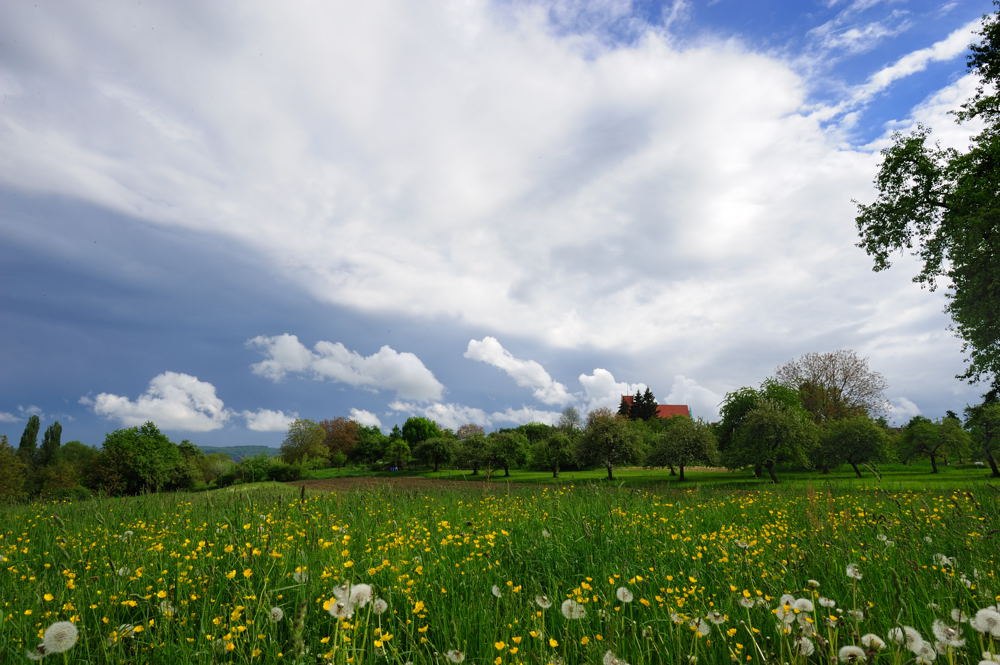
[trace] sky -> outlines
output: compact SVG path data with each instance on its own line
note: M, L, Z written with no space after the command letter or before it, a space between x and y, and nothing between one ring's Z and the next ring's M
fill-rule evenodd
M208 445L280 445L291 419L348 417L387 430L411 416L428 416L447 428L473 422L489 429L556 420L563 409L616 408L621 395L649 386L661 403L689 404L695 416L714 421L726 392L762 383L780 365L810 352L853 349L888 380L886 414L897 424L919 413L934 419L976 401L986 387L964 384L961 343L949 329L944 286L932 292L913 284L917 261L903 254L883 273L857 245L854 203L874 200L872 179L892 134L925 123L943 145L963 149L977 128L957 125L949 114L975 89L964 60L981 16L994 8L988 0L442 0L438 2L90 2L0 2L0 431L16 443L30 414L63 424L63 439L99 445L107 432L153 420L170 438Z

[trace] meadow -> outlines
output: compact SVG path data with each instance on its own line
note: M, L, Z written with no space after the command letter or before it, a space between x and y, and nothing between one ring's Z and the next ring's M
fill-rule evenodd
M278 484L247 485L196 494L168 494L3 508L0 517L0 663L51 662L100 664L301 663L653 664L664 663L979 663L1000 651L998 552L1000 492L992 483L961 490L857 488L821 482L741 490L694 483L687 489L657 491L610 485L539 486L441 482L424 490L375 484L362 490L300 494L300 489Z

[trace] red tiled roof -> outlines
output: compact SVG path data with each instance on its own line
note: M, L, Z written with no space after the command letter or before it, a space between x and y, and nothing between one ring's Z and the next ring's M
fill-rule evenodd
M656 415L660 418L668 418L680 415L690 417L691 415L688 405L678 405L658 404ZM634 395L623 395L622 398L630 409L634 401Z

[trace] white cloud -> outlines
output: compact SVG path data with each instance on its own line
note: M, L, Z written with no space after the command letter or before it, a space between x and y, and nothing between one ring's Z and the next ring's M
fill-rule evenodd
M719 408L724 396L701 385L696 381L683 375L676 375L670 390L665 399L659 399L659 403L674 404L684 404L690 407L695 418L701 418L707 421L716 421L719 416Z
M287 414L282 410L259 409L256 411L243 411L240 415L246 419L246 423L247 429L254 431L267 432L280 432L287 431L288 427L291 422L299 417L298 413L294 412Z
M127 397L102 392L92 399L82 397L80 402L90 406L96 415L119 421L123 426L135 426L151 420L161 429L200 432L216 430L224 426L231 414L216 395L215 388L211 383L201 381L196 377L186 374L167 371L153 378L145 392L133 401Z
M911 419L915 416L921 415L921 410L914 402L903 396L890 400L889 413L889 422L897 426L905 425Z
M399 398L426 401L440 399L444 387L414 354L407 352L400 353L388 346L383 346L371 356L363 356L346 348L343 344L325 341L316 342L312 351L302 345L296 335L285 334L269 337L259 336L249 340L247 345L262 349L268 358L251 366L253 373L275 380L280 380L290 373L310 373L314 378L330 380L365 389L394 391Z
M390 409L397 412L429 418L443 427L455 430L463 424L475 424L487 428L492 427L518 425L534 422L549 424L555 424L561 416L560 412L541 410L525 407L517 409L509 408L505 410L488 413L482 409L451 403L437 403L425 405L397 401L389 404Z
M565 405L574 399L569 393L564 385L554 380L538 362L531 360L523 360L516 358L494 337L486 336L481 341L473 340L469 341L464 357L495 366L505 372L520 386L532 389L535 397L544 404Z
M925 48L919 49L905 55L892 64L881 69L869 77L868 81L855 92L855 102L866 100L889 87L893 83L898 80L924 70L932 62L951 60L966 52L968 45L974 41L981 22L977 19L966 24L950 33L947 37Z
M2 84L0 186L78 199L180 232L220 234L257 259L263 274L277 274L325 303L392 316L402 324L415 319L508 335L556 349L596 350L672 361L668 381L677 373L711 386L758 382L773 365L800 352L788 344L857 349L883 334L926 352L922 331L896 322L900 311L880 303L902 302L917 289L903 270L872 274L870 260L857 248L851 199L870 200L877 155L845 145L841 128L827 128L807 95L814 84L778 55L755 52L739 41L703 35L683 46L661 31L630 22L628 44L591 38L581 30L552 30L551 13L617 25L631 17L627 0L592 3L567 0L550 13L535 3L430 3L394 2L274 6L250 0L224 12L211 4L133 3L110 9L70 0L52 11L25 3L0 4L0 39L7 47ZM389 389L400 399L439 401L444 389L418 358L388 348L368 357L327 341L310 349L288 335L259 339L268 356L254 370L272 379L303 373L369 389ZM874 74L862 89L842 93L845 113L909 74L960 53L971 39L970 25ZM583 404L616 407L619 393L594 372ZM957 349L947 359L955 367L937 378L949 380L959 367ZM878 32L860 27L856 45ZM149 29L155 27L159 48L149 49ZM867 0L849 5L855 14L872 5ZM941 296L921 295L940 310ZM924 323L944 327L946 316Z
M623 395L633 395L638 391L644 390L647 386L641 383L630 384L630 383L616 381L611 372L602 368L596 368L590 375L582 374L577 378L583 388L582 409L584 413L600 408L618 409Z
M8 412L0 412L0 422L14 423L22 421L21 417L17 416L12 413Z
M363 426L373 426L379 428L383 426L377 415L369 411L355 408L351 408L350 411L349 419L354 421Z

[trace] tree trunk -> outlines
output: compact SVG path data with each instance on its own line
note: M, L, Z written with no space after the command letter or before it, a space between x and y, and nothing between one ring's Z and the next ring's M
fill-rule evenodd
M684 465L679 465L679 476L678 481L682 483L685 479L685 469Z
M930 459L932 466L932 473L938 473L938 470L936 462L936 455L932 454L930 455Z
M673 464L669 464L668 466L670 473L671 476L677 475Z
M989 450L988 449L984 451L987 459L991 468L992 472L991 476L997 478L995 477L1000 477L1000 470L998 470L997 462Z
M823 465L821 468L821 473L824 474L829 474L830 472L830 466L828 465Z
M560 465L556 464L553 467L553 478L556 479L558 478L559 470L559 466Z
M754 467L753 472L755 477L757 478L761 478L762 476L762 465L760 464L755 464Z
M609 480L613 480L612 467L609 463L606 468L607 468L607 479Z
M774 471L774 466L773 462L769 462L764 465L768 473L772 483L776 484L779 482L777 477Z
M472 474L473 476L478 475L479 471L478 465L476 465L472 467Z
M433 471L436 472L439 470L439 462L435 460L433 468Z
M855 473L858 478L862 478L862 475L856 463L852 462L849 463L852 467Z
M504 477L509 477L510 475L509 468L510 467L505 465L504 468Z

